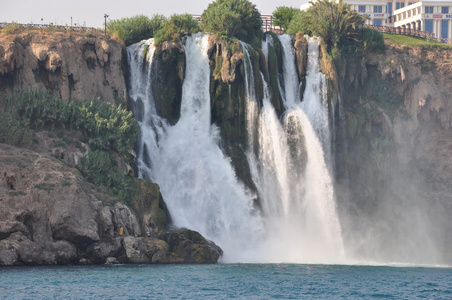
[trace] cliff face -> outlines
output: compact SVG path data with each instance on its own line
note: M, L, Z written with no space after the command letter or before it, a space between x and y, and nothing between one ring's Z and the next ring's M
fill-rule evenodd
M35 88L46 89L65 100L72 99L78 99L83 100L98 97L105 101L125 103L126 95L126 88L124 76L125 61L123 57L124 49L122 45L101 35L95 36L89 34L54 32L25 31L17 34L2 35L0 41L0 96L5 96L5 92L9 92L15 89L24 88Z
M337 109L336 122L336 155L338 188L343 211L352 211L355 216L347 226L358 228L369 222L373 228L372 235L384 238L386 247L396 252L403 251L397 244L405 239L410 239L415 243L426 243L432 249L440 249L439 253L417 253L413 255L436 256L441 261L452 261L451 250L452 240L446 233L452 229L452 223L449 216L452 208L452 108L452 51L444 48L415 48L388 44L385 54L367 56L358 67L350 64L346 65L347 70L338 70L341 74L343 115ZM385 249L375 247L374 252L384 253ZM393 224L383 229L382 223ZM413 253L418 250L409 249Z
M166 232L169 217L157 184L133 178L136 188L131 197L120 200L105 187L98 187L88 182L75 167L80 165L81 159L89 153L89 139L80 132L56 125L30 129L33 141L23 149L0 143L0 265L29 265L121 263L216 263L223 251L214 244L206 240L198 233L186 229ZM126 104L125 72L128 62L122 45L105 37L77 33L47 32L30 31L9 35L0 32L0 103L5 100L8 93L16 89L45 89L64 100L98 98L102 102ZM115 162L117 168L131 176L133 172L116 152ZM5 112L0 109L0 124L9 128Z

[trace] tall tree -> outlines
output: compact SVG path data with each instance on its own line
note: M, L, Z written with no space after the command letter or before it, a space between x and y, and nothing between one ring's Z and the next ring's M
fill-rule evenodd
M272 13L274 18L274 24L275 26L279 26L285 32L288 28L290 23L295 16L300 10L292 7L282 6L278 6L275 11Z
M229 37L234 37L246 41L250 43L262 35L262 22L259 13L254 4L253 4L247 0L216 0L210 4L201 16L201 29L206 32L216 33L225 35Z
M326 43L329 48L333 47L337 47L339 43L343 42L344 40L355 39L358 33L359 28L364 24L365 17L360 15L354 10L350 9L350 5L346 4L341 0L337 2L329 0L320 0L316 1L310 1L312 6L308 9L306 17L316 21L310 22L311 31L314 35L318 36Z

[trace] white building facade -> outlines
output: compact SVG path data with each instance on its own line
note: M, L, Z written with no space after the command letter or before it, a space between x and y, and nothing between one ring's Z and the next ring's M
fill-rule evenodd
M439 41L452 44L452 0L424 0L420 1L410 0L394 0L390 1L380 0L342 0L346 3L350 5L352 9L356 11L360 14L369 17L365 24L370 25L394 27L395 28L424 31L433 34L435 38ZM301 5L301 9L304 10L308 8L309 4Z

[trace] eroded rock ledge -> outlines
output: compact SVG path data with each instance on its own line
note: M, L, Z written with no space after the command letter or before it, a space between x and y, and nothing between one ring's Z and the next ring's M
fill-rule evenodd
M104 36L85 33L48 32L35 30L37 31L26 31L17 34L3 35L0 39L0 91L9 92L15 89L23 88L46 89L64 100L73 99L90 99L97 97L110 102L116 101L125 102L126 96L126 88L124 73L126 59L122 59L125 52L123 45Z
M205 240L199 233L185 229L168 232L164 228L167 220L158 185L148 182L140 181L140 193L126 205L111 198L108 194L84 180L76 169L49 155L7 145L0 144L0 219L0 265L100 264L105 263L216 263L222 254L221 249L212 242ZM118 233L122 227L122 236ZM141 212L136 214L132 211Z

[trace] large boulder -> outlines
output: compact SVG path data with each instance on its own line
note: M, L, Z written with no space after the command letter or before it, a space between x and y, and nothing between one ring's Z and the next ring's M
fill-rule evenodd
M181 229L170 232L168 237L169 241L170 251L182 258L187 263L196 263L200 264L205 263L217 263L219 258L223 255L223 250L214 243L205 239L202 235L195 231L187 229Z

